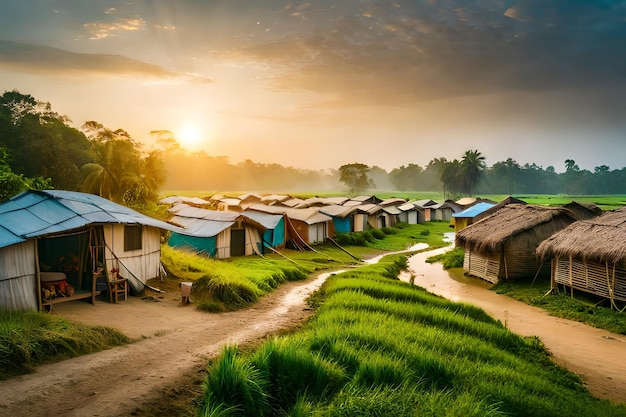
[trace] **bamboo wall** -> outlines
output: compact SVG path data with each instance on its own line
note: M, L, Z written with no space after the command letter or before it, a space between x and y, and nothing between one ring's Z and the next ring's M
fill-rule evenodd
M604 264L586 261L587 262L571 258L558 258L554 261L553 268L553 289L557 284L561 284L577 290L594 294L613 300L626 301L626 270L623 265L618 266L614 264Z
M464 270L470 275L478 277L495 284L499 282L500 270L500 253L488 257L484 256L477 252L466 249L464 256Z

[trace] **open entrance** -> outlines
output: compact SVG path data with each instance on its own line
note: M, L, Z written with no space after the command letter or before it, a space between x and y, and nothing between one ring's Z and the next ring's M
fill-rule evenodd
M102 264L104 257L104 247L97 242L103 242L102 231L96 228L91 228L86 230L45 237L38 239L38 260L41 284L41 296L42 306L70 300L91 298L92 302L99 291L97 291L94 273Z
M245 229L241 228L239 229L231 228L230 256L245 256Z

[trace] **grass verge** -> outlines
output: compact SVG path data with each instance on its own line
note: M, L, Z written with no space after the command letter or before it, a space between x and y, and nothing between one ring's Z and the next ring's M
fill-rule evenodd
M0 379L6 379L19 374L29 373L38 365L70 358L124 344L129 342L128 338L117 330L99 326L88 326L75 323L59 317L35 312L1 312L0 317Z
M258 416L281 415L341 416L369 415L423 416L562 416L581 415L626 416L626 407L594 398L586 391L578 377L553 364L538 339L518 336L477 308L466 304L453 303L417 287L387 277L388 269L402 264L401 255L387 256L378 264L359 268L330 277L318 294L319 306L314 317L296 333L273 338L251 352L241 352L231 346L209 366L203 399L198 416L254 415Z
M577 291L573 294L567 290L563 290L556 293L551 292L550 282L545 280L539 280L535 282L530 278L503 282L493 286L492 290L528 304L544 309L551 315L580 322L618 334L626 334L626 313L614 310L604 305L608 300L599 298L592 295Z

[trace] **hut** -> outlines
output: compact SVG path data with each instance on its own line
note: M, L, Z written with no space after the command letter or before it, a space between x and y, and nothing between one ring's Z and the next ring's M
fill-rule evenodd
M128 280L132 291L141 292L144 288L147 280L160 276L161 268L160 247L162 230L179 231L178 227L149 217L98 196L77 192L57 190L34 191L30 190L18 195L0 205L0 310L40 310L55 303L76 300L86 300L95 303L95 296L108 289L105 275L114 269ZM42 283L51 277L64 287L71 286L74 294L54 298L43 296Z
M459 231L456 235L456 246L465 249L464 262L464 269L467 274L472 275L493 283L497 283L503 279L512 279L537 275L541 273L548 275L549 270L547 266L540 271L541 263L536 253L537 248L542 241L577 220L574 214L570 211L561 207L554 207L520 204L511 204L503 207L493 214Z
M354 220L357 209L356 207L347 207L335 204L333 204L318 208L319 212L331 217L335 231L338 233L348 233L354 231Z
M257 211L272 214L281 214L285 216L285 224L288 242L298 249L303 249L310 245L324 242L327 237L333 237L334 231L332 224L332 217L326 215L313 208L298 209L274 205L256 204L249 207L246 211Z
M448 202L444 202L440 203L437 203L433 205L428 206L430 213L430 221L450 221L454 212L453 209Z
M394 227L399 221L400 216L403 212L396 206L391 205L387 206L381 208L381 209L378 213L378 224L379 228Z
M577 290L609 299L613 307L616 301L626 302L626 228L626 207L616 210L608 211L595 218L577 221L561 231L552 235L538 246L537 252L541 259L551 259L551 280L553 289L557 289L558 285L569 287L571 292Z
M458 213L452 214L452 224L456 233L475 222L474 219L480 215L485 211L495 206L495 204L484 202L480 202Z
M406 203L396 207L401 212L398 216L398 221L403 222L409 224L423 224L425 221L423 208L418 208L415 204L411 202Z
M412 204L419 208L424 218L422 223L428 221L435 220L435 213L434 208L437 204L436 202L430 199L423 199L421 200L413 201Z
M358 214L355 214L354 229L355 232L361 232L369 228L380 228L381 226L378 214L383 208L376 204L363 204L356 206Z
M219 259L263 253L266 246L275 247L284 246L284 221L283 216L266 214L249 215L245 213L226 211L207 210L180 204L169 209L173 216L171 221L184 227L183 231L172 233L168 240L168 245L179 248L187 248L210 257Z

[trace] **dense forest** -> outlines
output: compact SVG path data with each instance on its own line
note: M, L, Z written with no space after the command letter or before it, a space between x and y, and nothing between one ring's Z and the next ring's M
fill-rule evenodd
M511 158L487 166L484 155L479 150L467 150L459 159L433 158L425 167L415 164L403 165L388 172L381 167L354 163L333 169L315 171L249 161L233 163L225 156L214 156L201 152L190 153L181 148L171 131L157 130L150 132L155 142L151 149L145 149L143 144L135 140L123 129L111 129L95 121L87 121L79 128L72 127L68 118L53 111L51 105L14 90L5 92L0 98L0 202L24 190L52 188L90 192L132 207L138 207L157 200L160 190L211 191L277 191L286 192L341 191L358 192L370 189L408 191L439 191L452 198L464 195L491 194L551 194L564 193L569 195L626 194L626 168L612 169L605 165L595 167L593 172L579 168L573 159L564 160L564 172L559 172L552 166L544 168L535 164L521 165Z

